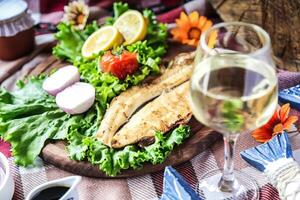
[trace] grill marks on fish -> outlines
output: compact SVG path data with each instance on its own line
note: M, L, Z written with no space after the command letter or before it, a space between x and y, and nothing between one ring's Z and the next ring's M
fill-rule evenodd
M154 135L156 131L160 131L164 133L168 131L179 124L183 124L188 122L192 116L192 112L189 106L188 101L188 90L189 84L190 83L186 82L181 85L177 87L172 90L165 92L161 95L146 105L144 107L131 117L130 121L126 124L113 136L112 141L112 148L120 148L137 142L144 138L150 137Z
M181 84L189 79L191 75L193 68L192 64L194 56L195 55L190 53L188 54L180 54L173 62L172 66L166 69L162 75L155 79L149 84L144 84L140 86L135 86L128 90L122 93L118 96L113 99L103 119L96 135L97 138L105 144L112 147L112 139L116 132L127 122L130 118L138 109L140 107L146 103L162 94L163 92L171 89ZM168 109L172 109L171 107Z

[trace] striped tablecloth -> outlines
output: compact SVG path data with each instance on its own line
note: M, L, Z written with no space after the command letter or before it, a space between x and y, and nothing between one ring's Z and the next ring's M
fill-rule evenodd
M78 188L80 199L85 200L101 199L106 200L131 200L150 200L159 199L162 193L163 187L163 171L158 172L138 177L123 179L104 179L83 177L83 178ZM10 158L15 184L15 191L13 199L18 200L24 199L29 192L35 187L47 181L72 175L72 174L57 168L49 164L45 163L40 159L37 162L37 167L26 169L22 167L15 166L13 163L13 157ZM201 153L188 162L175 167L191 185L195 188L198 181L205 172L215 169L222 168L224 158L223 157L223 144L221 140L214 144L211 148ZM240 151L258 144L252 138L249 134L245 133L241 134L237 146L237 153L235 157L236 164L236 168L252 175L258 183L260 187L260 199L267 200L274 200L279 199L277 191L268 181L264 175L246 164L239 156ZM290 138L294 149L294 153L297 161L300 163L300 135L295 135ZM0 143L1 151L4 152L3 143Z
M104 179L83 177L78 189L80 199L85 200L95 199L114 200L127 200L131 199L136 200L159 199L162 193L163 187L163 171L158 172L138 177L123 179ZM10 156L8 144L0 140L0 151L6 154L10 159L15 182L15 191L13 199L18 200L24 199L31 189L47 181L72 175L72 174L61 170L47 163L44 163L40 158L37 162L37 167L29 169L13 165L13 158ZM205 172L215 169L222 168L224 159L223 156L223 143L220 139L212 147L201 153L189 161L181 165L175 167L195 189L197 182ZM239 152L250 147L257 145L249 133L244 133L240 135L237 146L237 153L235 156L236 168L252 175L256 180L260 187L260 199L266 199L274 200L279 199L277 191L268 181L263 174L248 166L240 157ZM4 75L6 80L1 85L10 89L17 79L27 74L36 74L35 67L43 60L48 59L50 64L52 62L51 58L45 58L48 56L39 50L39 56L31 57L26 60L20 60L14 64L23 65L16 70L13 64L9 63L0 63L0 75ZM279 71L279 85L281 89L300 83L300 73L296 73ZM290 137L296 158L300 163L300 135L296 134ZM300 116L300 114L293 110L292 113ZM9 74L11 70L15 70L13 75ZM58 65L63 63L55 63Z

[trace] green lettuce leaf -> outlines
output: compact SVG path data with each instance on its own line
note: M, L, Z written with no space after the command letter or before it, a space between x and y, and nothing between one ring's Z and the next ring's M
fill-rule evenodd
M84 136L74 129L68 134L72 136L70 136L68 149L70 153L71 159L77 160L81 160L86 159L93 164L99 165L99 169L103 171L110 176L116 176L122 170L130 168L137 169L142 167L145 162L150 162L154 164L162 163L167 157L173 149L174 149L175 145L179 145L189 136L191 131L189 126L184 126L182 125L172 131L168 134L163 135L160 131L155 134L155 143L152 144L145 148L140 148L134 145L128 145L122 149L113 149L108 147L104 145L93 136ZM78 152L82 156L78 157Z
M58 26L59 31L55 35L59 43L53 48L53 54L59 58L67 60L71 62L78 67L82 79L87 82L92 84L96 90L96 99L101 109L105 111L111 99L118 95L130 87L138 84L144 80L149 74L158 74L160 70L159 66L161 61L160 57L164 55L166 51L167 31L166 25L157 22L155 16L152 11L146 10L142 13L148 22L148 26L146 40L137 42L126 47L122 46L114 48L114 53L119 54L124 50L137 53L138 56L139 68L135 73L126 77L125 80L120 80L111 74L102 72L98 64L101 57L105 52L101 51L91 59L86 59L81 56L81 49L84 42L88 37L90 35L99 28L96 22L87 25L84 30L76 30L71 25L64 23L60 23ZM129 9L128 4L118 3L114 3L114 17L112 21L118 18L123 13Z
M105 25L113 25L117 18L123 14L125 12L129 10L129 7L127 3L117 2L113 4L113 17L110 17L106 18L105 23Z
M12 144L12 152L15 158L15 162L20 165L25 166L33 164L35 159L39 155L47 140L56 140L69 139L73 141L71 156L76 155L76 159L79 160L85 156L85 154L82 146L75 144L82 141L73 136L68 133L74 129L82 134L76 136L92 136L98 128L105 110L101 109L98 103L95 103L91 109L85 114L71 116L60 110L56 105L54 97L47 94L41 87L45 77L36 78L32 77L26 84L22 82L19 83L20 89L10 93L4 89L0 89L0 136Z
M98 65L98 59L92 60L87 60L83 58L75 60L74 65L77 66L81 75L81 79L91 84L95 87L96 91L96 99L101 107L105 111L109 103L113 98L130 87L138 84L144 80L151 72L154 72L154 70L147 66L143 66L137 71L132 75L127 76L124 81L120 80L116 77L109 73L105 73L101 71Z
M160 55L150 46L148 46L147 41L142 41L144 42L139 41L135 43L126 47L127 50L131 52L134 52L138 54L138 62L144 66L144 67L148 67L153 73L159 73L160 71L159 65L161 60L160 57Z
M0 89L0 136L11 143L14 157L17 164L24 166L32 165L46 143L52 140L66 140L68 144L67 148L70 158L76 160L87 160L93 164L98 165L100 170L111 176L118 174L121 170L131 168L136 169L142 167L143 163L150 162L154 164L163 162L175 146L181 144L184 139L189 135L190 131L189 127L185 126L181 126L170 133L164 135L159 132L155 134L155 143L147 147L142 149L134 145L130 145L118 150L110 148L98 141L94 136L101 122L103 116L111 100L116 96L130 87L138 84L144 80L150 73L154 74L159 72L159 65L162 57L166 51L166 44L167 30L166 25L157 22L152 11L146 10L142 13L148 22L147 34L144 41L139 41L126 47L122 46L116 48L114 53L121 53L124 49L138 54L139 69L135 73L126 77L125 80L120 80L111 74L102 72L98 63L105 51L101 51L91 59L86 59L81 56L81 48L87 38L100 27L94 22L87 25L84 30L76 30L70 25L63 22L58 25L58 31L55 35L58 41L57 45L53 49L53 54L59 58L71 62L78 67L82 81L92 84L96 90L96 99L94 104L87 113L79 115L72 116L63 112L57 107L54 97L48 95L41 87L45 77L32 78L25 83L21 82L18 83L19 89L10 93L4 89ZM123 13L129 9L127 4L114 3L114 18L109 19L112 24Z
M99 29L99 28L96 22L95 21L92 23L87 25L83 31L81 30L77 30L69 24L68 24L64 22L59 23L57 27L59 31L55 34L55 38L58 40L58 44L53 48L52 54L59 58L64 60L68 60L69 62L73 62L75 61L77 57L81 57L81 49L85 41L88 37L90 35L94 32Z
M185 138L189 137L190 129L188 126L181 126L175 129L169 134L163 134L158 131L155 135L155 143L145 148L140 148L134 145L129 145L121 149L113 149L103 144L94 137L100 124L102 118L105 111L97 101L87 113L79 115L72 116L61 111L56 105L54 97L48 95L42 88L43 78L32 78L26 84L18 83L22 87L14 92L10 93L3 89L0 89L0 136L12 144L12 152L15 158L16 165L27 166L32 165L47 141L52 140L67 140L68 144L67 148L70 158L78 161L87 160L93 164L98 165L100 170L104 171L108 176L115 176L122 170L130 168L136 169L142 167L145 162L150 162L153 164L162 163L173 149L177 145L181 144ZM107 82L112 82L111 77L104 77L102 81Z
M47 139L62 139L66 138L68 132L68 128L73 122L71 116L59 110L53 97L44 92L41 86L43 79L34 78L29 80L27 84L20 83L21 88L13 93L9 93L3 89L0 90L0 136L11 143L12 147L12 152L15 158L16 163L23 166L31 165L39 154Z
M147 9L143 11L143 15L147 20L148 21L147 28L147 34L146 36L147 44L157 50L155 51L158 52L162 55L164 54L166 50L166 46L167 34L167 25L162 23L159 23L156 19L156 17L152 10Z
M39 154L42 148L44 147L46 140L53 139L63 139L67 136L68 128L73 122L64 112L57 110L55 111L49 111L39 115L34 115L29 117L13 120L12 120L4 125L9 129L6 133L5 141L9 141L12 146L12 152L15 158L15 163L23 166L27 166L33 163L35 159ZM2 128L3 126L2 122L1 124Z

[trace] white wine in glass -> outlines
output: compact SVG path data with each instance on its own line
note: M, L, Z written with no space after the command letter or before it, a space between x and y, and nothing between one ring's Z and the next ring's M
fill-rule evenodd
M244 55L236 54L221 54L205 59L197 65L191 80L191 107L196 118L204 124L223 134L228 136L238 134L249 130L253 130L267 123L273 114L277 104L277 79L273 67L263 62Z
M230 22L215 25L202 34L200 40L196 53L196 57L194 63L194 71L190 83L190 102L193 113L196 118L205 125L223 134L224 144L224 169L220 170L212 170L203 175L198 185L198 193L203 199L214 200L224 199L247 200L259 199L259 188L254 178L243 172L234 169L234 154L237 139L240 133L254 130L267 123L275 111L277 106L277 80L276 73L272 57L272 50L269 35L261 28L255 25L241 22Z

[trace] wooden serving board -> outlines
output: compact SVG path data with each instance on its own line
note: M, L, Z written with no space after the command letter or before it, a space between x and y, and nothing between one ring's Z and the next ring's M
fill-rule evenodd
M164 163L156 165L146 163L141 170L132 170L132 169L121 171L123 172L114 178L120 178L137 176L161 170L166 166L171 165L178 165L191 159L196 155L205 150L215 142L220 136L219 134L205 127L194 119L189 122L192 128L192 135L181 145L175 148ZM57 59L50 53L53 45L44 45L43 48L36 48L39 52L31 56L24 57L22 63L15 63L16 61L7 63L7 62L0 63L1 70L6 73L0 74L0 79L1 85L9 90L13 90L16 82L19 79L23 79L28 76L35 76L44 73L48 73L55 68L59 68L68 64ZM112 178L105 175L105 173L99 170L98 166L93 165L87 162L81 161L81 162L70 160L63 141L60 141L52 143L48 143L42 151L41 156L47 162L61 169L80 175L92 177ZM183 52L190 52L195 50L195 48L177 43L169 40L169 46L167 54L163 59L163 63L167 63L177 55ZM8 71L6 69L8 65Z
M135 170L132 169L124 170L121 173L114 177L109 177L103 172L99 170L98 166L90 164L89 162L83 161L78 161L70 160L67 153L65 149L65 143L62 141L47 144L44 148L42 152L42 156L44 160L48 162L61 169L80 175L92 177L111 178L124 178L137 176L159 171L170 165L175 166L185 162L191 159L212 145L221 135L202 125L193 118L192 118L189 124L192 128L192 135L187 139L181 145L176 147L168 157L162 164L153 165L149 163L144 164L143 168Z
M189 124L192 128L192 135L181 145L175 148L165 161L161 164L155 165L148 163L145 164L142 169L138 170L128 169L130 170L124 170L114 178L121 178L137 176L163 170L166 166L171 165L175 166L187 161L191 159L212 145L220 136L219 134L205 127L198 122L193 118L192 118ZM80 162L69 159L68 154L65 149L65 143L61 141L60 142L50 143L45 146L42 152L42 156L44 160L48 162L61 169L77 174L85 176L96 177L103 177L108 178L105 173L99 170L98 166L93 165L88 162ZM177 55L182 52L189 52L194 50L194 48L176 43L172 42L168 42L170 47L167 54L163 59L163 62L167 62L173 59ZM36 71L40 71L37 68Z

